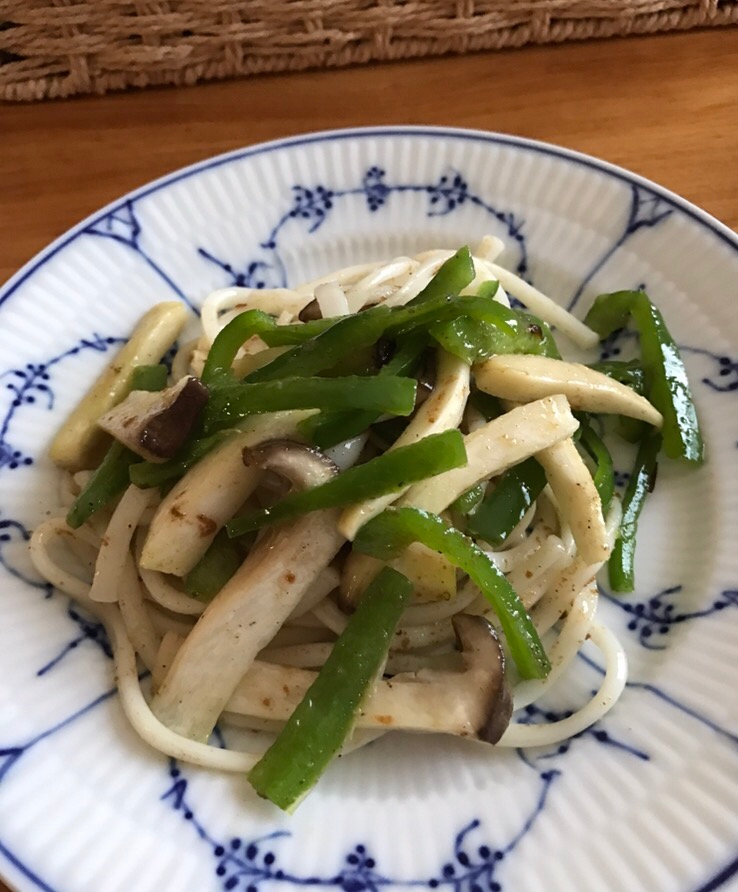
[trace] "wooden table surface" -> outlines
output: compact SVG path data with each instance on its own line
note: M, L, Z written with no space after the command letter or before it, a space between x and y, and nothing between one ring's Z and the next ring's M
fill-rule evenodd
M738 229L738 29L721 30L521 49L509 52L398 63L351 69L261 77L180 89L160 89L28 105L0 105L0 283L64 230L121 194L171 170L221 152L273 138L322 129L361 125L402 124L449 125L493 130L545 140L604 158L652 179L691 200L734 229Z

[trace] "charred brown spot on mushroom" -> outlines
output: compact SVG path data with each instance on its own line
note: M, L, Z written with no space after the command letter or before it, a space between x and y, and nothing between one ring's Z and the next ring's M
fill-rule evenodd
M215 521L211 518L202 514L197 514L196 517L201 534L204 537L209 536L216 532L218 527Z

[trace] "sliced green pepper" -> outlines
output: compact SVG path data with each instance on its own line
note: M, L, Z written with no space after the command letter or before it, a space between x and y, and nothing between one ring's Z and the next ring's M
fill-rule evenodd
M301 422L298 427L303 436L321 449L326 449L359 435L374 423L381 415L376 412L357 410L348 410L343 412L319 413ZM427 337L423 331L413 333L398 340L395 353L391 360L379 370L378 377L402 376L415 374L423 351L427 343Z
M578 431L579 435L579 442L594 462L593 481L601 500L603 516L607 514L615 489L613 462L611 455L607 447L586 417L579 416L580 426Z
M186 576L184 580L184 589L186 593L206 603L210 602L233 576L240 566L242 559L238 546L228 537L226 532L222 528L216 536L204 555Z
M468 522L468 531L474 536L482 539L494 547L499 547L519 524L546 486L546 477L542 467L535 458L530 458L504 473Z
M654 486L657 467L657 457L661 447L661 436L653 433L641 442L623 500L623 513L618 536L608 563L609 584L614 592L632 592L634 588L634 562L638 521L645 499Z
M545 323L531 315L507 308L497 302L494 307L499 307L499 322L495 323L468 316L462 316L449 322L434 325L430 330L432 337L446 350L471 365L484 360L495 354L535 354L559 358L561 357L550 329ZM505 323L504 329L500 323Z
M645 376L644 371L639 361L635 360L627 361L604 361L591 364L589 367L631 388L637 393L641 395L645 395Z
M460 515L465 516L471 513L479 504L483 499L486 485L483 482L472 487L462 494L454 501L450 507L452 511Z
M408 305L417 305L452 294L457 295L474 280L475 273L473 260L469 246L463 246L452 257L445 261L428 284Z
M274 742L248 775L248 779L258 794L287 811L292 811L314 785L346 740L354 724L360 707L385 660L396 625L414 587L402 574L386 567L382 569L369 586L316 678Z
M662 432L664 450L667 456L698 465L704 460L704 447L696 411L687 376L678 348L668 329L660 312L643 291L622 291L598 296L584 321L603 338L622 328L631 317L639 334L647 397L664 417Z
M511 656L522 678L542 678L547 676L551 667L534 625L514 589L485 552L469 538L436 515L414 508L387 508L383 513L369 521L360 529L354 542L354 550L388 561L395 557L411 544L417 541L442 554L471 578L491 604L504 633Z
M140 462L140 457L116 440L112 443L98 467L91 476L87 484L77 497L68 512L66 520L69 526L74 529L78 528L99 510L109 504L122 494L130 483L129 472L131 467ZM164 365L145 365L134 368L131 381L131 390L148 391L153 392L162 390L166 385L168 372Z
M227 526L228 534L232 537L320 509L352 504L398 491L410 484L466 465L467 459L462 436L458 430L451 430L426 437L415 443L392 450L363 464L345 471L320 486L290 494L273 506L233 520Z
M129 470L134 463L140 461L139 457L116 440L112 443L100 464L93 473L84 489L79 494L67 513L66 522L71 528L76 529L86 522L91 516L120 496L130 483Z
M220 384L212 388L204 416L205 431L209 433L228 427L249 415L276 411L315 408L325 411L357 409L405 416L411 414L414 408L417 384L414 379L391 376L349 376L340 378L290 378L261 382L256 384L244 383Z

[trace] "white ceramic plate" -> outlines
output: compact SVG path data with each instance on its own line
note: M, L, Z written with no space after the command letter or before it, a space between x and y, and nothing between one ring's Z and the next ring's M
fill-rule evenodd
M733 304L738 271L738 238L710 217L657 186L591 158L515 138L455 130L383 129L319 134L246 149L178 172L132 194L81 224L21 271L0 293L0 617L0 871L17 889L62 892L267 890L315 887L355 892L393 886L473 891L680 892L735 887L738 870L738 713L734 671L738 650L737 447L738 325ZM389 736L335 765L293 818L253 798L245 781L169 764L130 733L112 690L111 665L100 630L36 580L27 558L24 541L50 500L54 477L44 452L52 434L116 344L151 303L177 295L196 305L209 290L232 283L294 284L329 268L434 246L473 243L490 231L509 245L505 261L560 301L583 309L595 293L644 284L666 315L688 361L708 444L710 462L696 474L663 465L656 493L644 512L635 595L601 605L601 613L626 643L631 665L630 683L618 706L603 722L559 749L504 753L453 740ZM599 679L595 655L579 665L550 709L559 712L588 695Z

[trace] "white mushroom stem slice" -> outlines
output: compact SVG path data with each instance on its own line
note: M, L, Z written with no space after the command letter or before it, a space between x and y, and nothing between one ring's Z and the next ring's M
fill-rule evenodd
M461 421L469 392L470 368L465 362L440 349L437 353L437 369L435 386L431 394L417 411L413 419L400 437L396 440L391 449L414 443L430 435L457 428ZM339 528L347 539L353 540L361 526L380 513L402 495L407 489L363 502L346 509L341 516Z
M549 484L558 502L560 512L565 522L569 524L582 561L588 565L606 561L610 553L610 544L608 532L602 512L602 504L590 472L572 440L567 439L537 453L536 457L544 469Z
M336 530L337 508L314 513L269 531L259 540L239 569L208 606L184 642L151 705L159 720L178 733L195 740L206 741L227 701L257 655L273 638L318 575L331 562L344 540ZM264 465L290 477L298 486L318 485L337 472L335 468L325 457L300 444L275 444L266 449Z
M99 417L118 403L129 393L133 371L136 366L158 363L180 334L188 317L188 312L184 304L179 302L165 302L156 305L143 316L128 341L111 360L96 381L71 414L52 442L49 452L52 461L59 466L73 471L97 466L109 441L107 435L96 426Z
M437 732L477 738L494 744L506 730L511 714L511 699L506 683L502 650L489 622L482 617L459 614L454 619L454 627L462 653L463 670L459 671L425 670L396 676L391 680L379 680L357 715L356 727L383 727L387 729ZM228 712L281 721L288 718L302 699L316 676L316 672L257 661L235 690L226 707Z
M315 290L315 299L317 302L323 319L343 316L348 315L350 311L347 299L343 289L339 283L335 281L330 281L317 286Z
M514 273L494 263L489 263L488 268L496 277L505 290L523 303L533 313L549 324L556 327L581 348L585 349L596 346L600 336L564 308Z
M584 365L541 356L525 355L499 355L489 359L475 367L475 380L480 389L504 399L519 402L526 402L549 395L561 393L565 395L573 409L591 412L620 414L642 420L660 429L663 421L661 413L647 400L625 385Z
M548 397L515 408L463 438L469 462L465 467L453 470L413 485L404 496L401 503L435 513L443 511L461 494L478 483L502 472L544 449L569 437L580 425L574 417L564 396L558 395Z
M190 571L205 553L219 530L236 512L257 487L263 473L256 467L245 467L242 458L243 450L270 439L294 436L299 422L313 414L313 410L271 413L254 417L247 422L242 432L229 439L194 466L172 489L161 503L152 521L142 552L140 563L146 569L183 576Z

